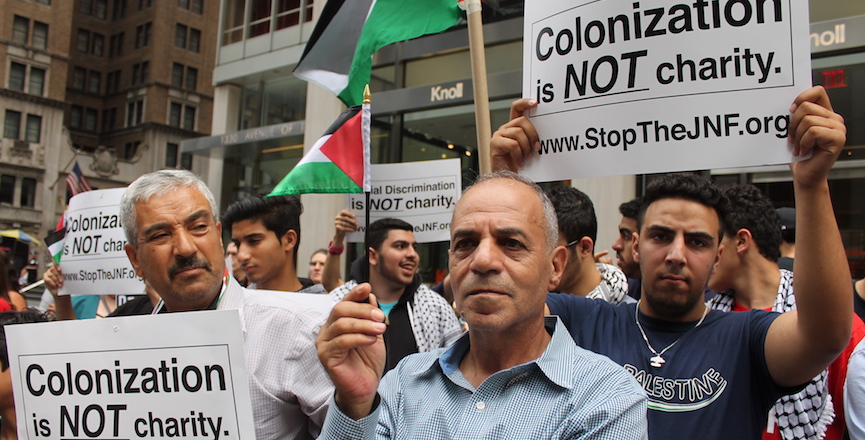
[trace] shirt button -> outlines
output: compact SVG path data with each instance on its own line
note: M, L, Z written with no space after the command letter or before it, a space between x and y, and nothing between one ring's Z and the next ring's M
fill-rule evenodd
M479 401L481 402L477 402L476 405L477 410L484 410L486 406L485 403L486 402Z

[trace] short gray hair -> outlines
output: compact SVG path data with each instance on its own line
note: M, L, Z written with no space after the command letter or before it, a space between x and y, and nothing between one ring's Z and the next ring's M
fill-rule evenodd
M137 248L138 247L137 238L138 230L135 206L139 203L148 201L153 195L168 193L183 188L192 188L198 190L207 200L210 206L214 221L218 220L218 210L213 194L202 180L190 171L175 169L167 169L153 172L143 175L129 185L121 198L120 205L120 214L127 242Z
M506 170L501 170L479 176L474 183L463 191L464 194L476 185L489 180L498 179L506 179L522 183L526 185L534 191L539 198L542 206L542 213L545 220L546 243L549 254L557 247L558 239L558 223L555 209L551 201L543 189L527 176L521 173L517 173Z

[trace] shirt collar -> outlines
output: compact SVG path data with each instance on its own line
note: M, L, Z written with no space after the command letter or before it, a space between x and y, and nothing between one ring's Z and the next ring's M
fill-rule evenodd
M539 358L522 365L523 366L532 364L536 365L549 380L564 388L574 388L574 379L572 371L573 361L576 349L576 345L562 322L557 316L546 316L544 322L545 327L552 332L552 337L544 352ZM458 340L442 353L437 360L443 374L448 375L457 370L461 361L469 350L470 344L469 335L467 331ZM430 368L436 364L431 360ZM516 369L522 366L515 366Z

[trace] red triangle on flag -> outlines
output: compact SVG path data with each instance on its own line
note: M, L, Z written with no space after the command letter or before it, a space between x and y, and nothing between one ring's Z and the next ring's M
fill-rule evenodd
M320 151L327 157L359 186L363 186L364 172L364 159L363 155L364 149L362 131L362 112L358 112L357 114L348 120L334 132L326 142L320 147Z

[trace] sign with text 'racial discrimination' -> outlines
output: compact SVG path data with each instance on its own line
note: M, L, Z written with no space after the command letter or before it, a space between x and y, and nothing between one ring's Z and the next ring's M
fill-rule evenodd
M102 439L171 438L222 440L254 438L254 429L243 350L239 313L234 310L227 310L14 325L5 327L7 338L19 439Z
M789 163L793 153L786 140L790 106L797 95L811 86L807 2L784 0L699 0L682 4L674 0L551 0L525 3L523 96L540 102L528 115L540 134L541 152L526 163L525 171L538 181L562 180L572 178Z
M87 191L71 198L66 216L66 233L61 261L61 268L65 280L59 294L141 294L144 290L143 280L137 276L124 250L126 242L119 211L120 199L127 188L115 188L102 190Z
M401 219L413 225L415 239L420 243L450 240L450 223L454 206L460 196L462 187L460 159L439 160L410 162L387 164L375 164L371 165L372 187L370 199L370 222L383 218L392 217ZM365 223L365 194L348 194L348 208L354 212L362 230L346 235L349 242L363 242Z

